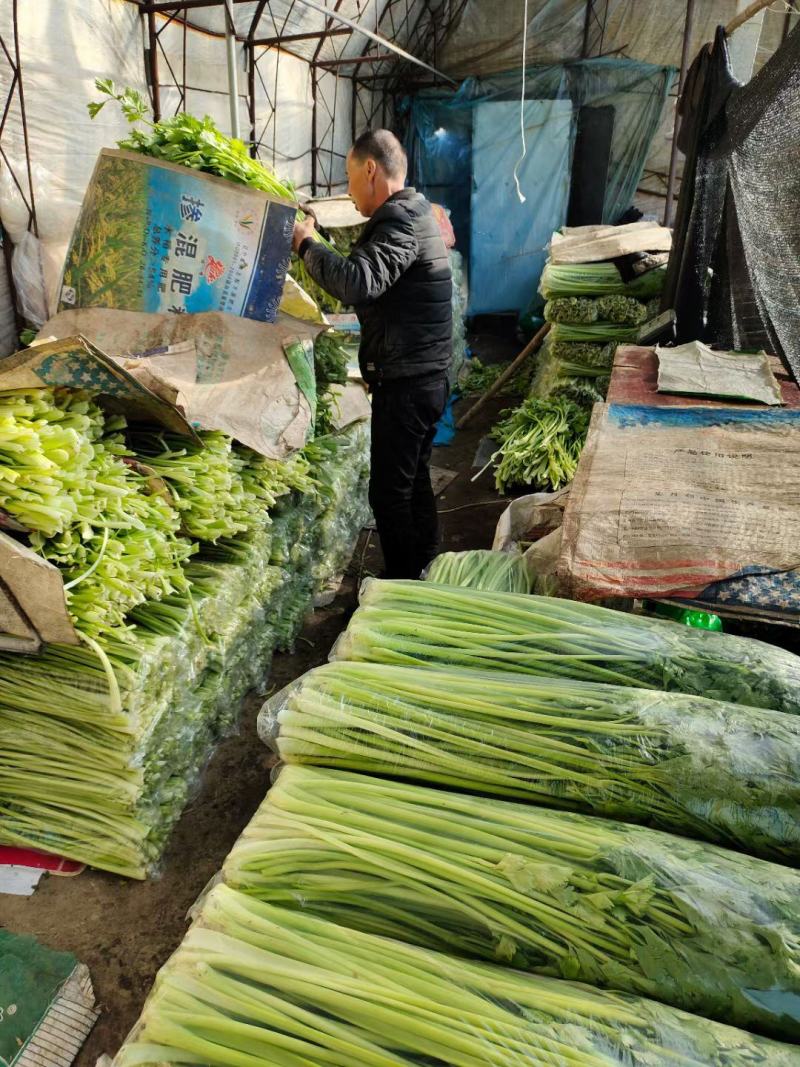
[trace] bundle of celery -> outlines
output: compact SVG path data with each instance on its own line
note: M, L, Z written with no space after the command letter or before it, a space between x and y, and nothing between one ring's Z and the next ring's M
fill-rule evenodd
M427 571L426 580L441 584L488 590L530 593L530 579L524 561L519 554L488 550L472 550L468 551L442 553L433 560Z
M367 580L361 588L360 607L334 649L336 658L410 665L443 664L554 676L699 695L729 702L794 713L800 712L800 659L787 651L756 640L697 630L670 621L615 611L594 605L548 597L453 589L429 583Z
M314 431L316 437L333 432L339 412L337 393L332 387L344 385L348 379L348 368L349 354L346 346L348 339L345 334L329 331L318 335L314 343L315 372L317 387L317 404Z
M610 371L613 365L616 348L614 343L604 344L555 341L548 335L536 361L536 369L531 385L531 393L540 397L554 399L558 397L574 400L580 407L590 407L604 397Z
M295 192L291 183L278 179L272 171L258 160L251 158L247 146L239 140L225 136L207 115L202 121L184 112L153 122L148 121L149 103L138 91L128 88L118 91L111 79L95 79L95 88L107 99L86 105L93 119L111 99L118 102L126 119L131 123L142 123L148 130L133 129L129 138L119 142L120 148L213 174L231 181L261 190L272 196L295 200Z
M261 736L289 763L308 763L406 777L628 820L730 846L767 858L800 865L800 754L800 721L793 716L693 697L572 681L456 669L440 670L338 662L316 669L266 704L260 719Z
M540 280L539 291L546 300L564 297L588 297L606 295L622 295L645 301L658 296L662 291L666 274L666 267L656 268L627 283L622 278L614 262L603 262L573 265L554 264L547 262Z
M115 427L84 394L40 390L0 397L1 470L9 513L46 528L30 540L78 581L67 590L72 614L83 630L98 636L90 648L49 647L37 658L0 654L0 841L59 853L129 877L142 877L153 868L216 740L234 723L242 696L250 687L263 685L274 646L290 642L319 585L313 547L341 555L344 536L352 548L352 515L364 502L364 438L353 433L311 452L275 462L232 444L223 434L204 434L205 449L193 441L164 434L132 435L149 461L143 468L108 430ZM269 511L279 519L300 515L292 548L301 547L290 569L271 565L273 533ZM185 560L192 546L174 535L181 519L204 539L194 561L169 569L161 564L162 545L173 546L176 560ZM180 515L161 494L171 491L182 506ZM155 466L166 483L152 492ZM156 523L169 521L167 537Z
M177 536L180 521L174 508L150 484L147 473L141 473L131 461L135 458L114 432L124 426L124 419L107 420L88 392L42 388L0 393L0 489L4 511L29 531L31 547L63 570L69 610L75 624L84 633L94 636L125 625L125 616L136 605L187 589L181 566L192 552L191 544Z
M222 537L229 538L267 520L265 513L258 500L245 491L242 476L244 461L232 447L232 440L228 435L217 431L205 431L198 434L198 440L170 433L135 433L132 437L133 448L149 468L169 485L175 506L181 516L182 527L188 535L202 541L215 541Z
M610 295L597 298L575 297L563 297L553 299L547 302L544 311L545 320L555 324L580 325L596 324L600 326L614 324L634 326L640 325L647 319L647 309L645 304L630 297L619 295Z
M800 872L671 835L618 823L433 790L398 782L312 768L286 767L226 861L223 873L227 885L269 903L306 910L321 918L402 941L642 995L713 1018L795 1041L800 1037Z
M214 888L180 947L160 972L135 1028L113 1061L113 1067L184 1063L260 1067L270 1063L294 1067L404 1067L416 1064L471 1067L518 1063L533 1067L559 1064L586 1067L747 1067L760 1063L778 1067L798 1067L800 1050L642 999L462 960L357 931L247 898L226 886Z
M570 482L574 476L588 430L589 421L588 412L564 396L553 399L529 397L517 409L504 412L492 432L492 437L501 444L490 460L496 464L495 481L498 492L505 493L509 487L535 485L555 490Z

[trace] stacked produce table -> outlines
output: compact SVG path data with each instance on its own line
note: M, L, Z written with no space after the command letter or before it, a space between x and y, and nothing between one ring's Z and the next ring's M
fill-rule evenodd
M161 434L128 433L129 447L118 437L110 444L102 415L95 408L89 433L67 436L47 477L63 491L51 496L67 513L97 461L97 448L73 486L62 477L70 439L77 455L97 444L125 455L97 476L97 486L129 490L124 518L137 508L145 520L133 529L118 528L108 507L89 508L101 492L86 491L76 510L79 520L30 536L42 553L57 561L69 548L80 563L66 568L68 607L83 638L80 646L50 646L35 658L0 653L0 841L52 851L121 874L142 878L155 864L213 746L235 724L243 696L251 687L264 685L275 648L290 648L316 593L341 572L365 518L369 431L363 424L311 443L305 451L279 463L235 447L222 434L206 434L200 443ZM30 477L11 483L19 500L16 513L33 527L39 507ZM4 440L20 441L24 419L7 415ZM91 398L59 395L53 408L93 405ZM14 514L15 496L8 492L6 508ZM7 478L16 453L7 449ZM46 519L55 522L56 512L51 502ZM145 521L154 511L160 525ZM140 474L129 464L147 464Z
M285 762L270 793L225 863L216 887L198 905L190 933L163 970L114 1067L188 1061L224 1065L290 1064L573 1065L577 1067L798 1067L800 1043L800 793L800 659L769 645L556 599L419 582L370 582L328 665L315 669L264 704L258 730ZM456 560L439 568L460 576Z

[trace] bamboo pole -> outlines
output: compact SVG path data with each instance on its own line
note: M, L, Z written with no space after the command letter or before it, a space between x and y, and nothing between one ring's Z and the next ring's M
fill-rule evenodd
M757 14L762 10L770 6L774 0L755 0L739 14L732 19L725 28L726 37L731 35L746 22Z

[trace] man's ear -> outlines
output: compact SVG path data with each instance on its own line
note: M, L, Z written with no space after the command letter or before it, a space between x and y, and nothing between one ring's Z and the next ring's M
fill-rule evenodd
M365 163L367 177L371 180L375 178L377 171L377 164L374 159L368 158Z

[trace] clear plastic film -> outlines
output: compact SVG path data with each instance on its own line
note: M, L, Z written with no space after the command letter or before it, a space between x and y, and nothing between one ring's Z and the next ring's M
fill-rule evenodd
M530 593L530 579L522 555L518 552L486 550L471 550L460 552L449 552L440 554L431 562L424 575L425 580L442 584L479 589L523 593Z
M302 912L285 910L251 899L222 884L211 890L182 945L162 969L134 1030L113 1061L115 1067L174 1062L235 1063L241 1067L262 1067L267 1063L351 1067L355 1064L429 1065L520 1065L573 1064L585 1067L644 1067L676 1061L687 1067L748 1067L755 1063L794 1067L800 1063L800 1050L642 999L463 960L341 927Z
M258 731L284 761L396 776L627 820L724 845L800 867L800 718L688 696L555 679L457 669L431 670L375 664L335 662L311 671L262 710Z
M642 995L709 1017L796 1041L800 1035L800 872L672 835L630 825L466 795L442 792L407 783L309 767L286 766L226 861L223 874L226 884L268 903L302 909L333 922L430 948Z
M368 579L362 585L359 608L333 650L331 658L414 665L451 665L567 677L584 680L694 694L746 705L800 714L800 657L758 640L695 630L673 622L557 598L458 589L425 583Z

